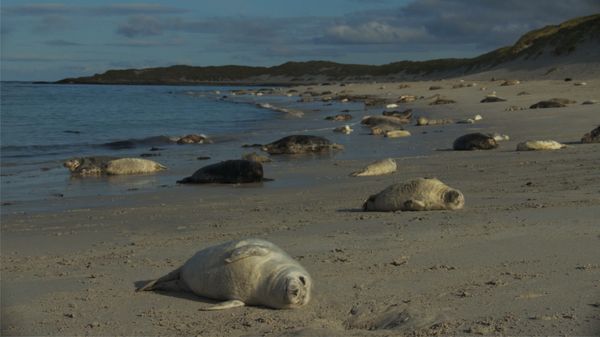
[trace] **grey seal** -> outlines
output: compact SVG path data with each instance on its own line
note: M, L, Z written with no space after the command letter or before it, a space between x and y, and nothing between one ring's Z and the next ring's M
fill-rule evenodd
M231 184L259 182L266 180L263 176L263 168L261 163L255 161L243 160L229 160L202 167L191 176L178 181L176 183L187 184L194 184L217 183Z
M497 148L498 144L495 139L491 136L486 134L480 133L470 133L462 136L456 139L453 144L453 150L488 150Z
M391 185L382 191L374 195L371 195L363 205L363 211L414 211L437 210L451 210L462 209L464 206L464 196L460 191L449 187L436 178L419 178L405 182Z
M292 154L315 153L324 152L334 150L343 149L343 145L336 144L323 137L308 135L292 135L280 139L274 142L267 144L262 147L262 150L267 152L272 155L279 154Z
M247 305L253 305L264 306L276 309L292 309L302 307L310 301L313 281L307 271L296 261L280 248L269 241L258 239L247 239L227 242L200 250L176 270L137 289L137 291L163 290L192 292L197 295L213 299L225 301L203 310L222 310Z

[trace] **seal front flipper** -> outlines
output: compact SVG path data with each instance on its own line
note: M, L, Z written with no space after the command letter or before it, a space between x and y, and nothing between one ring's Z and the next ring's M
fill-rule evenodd
M404 204L404 208L405 210L414 211L419 211L426 210L426 206L424 202L423 201L411 199L412 200L407 200Z
M229 300L231 301L227 301L221 302L213 306L206 308L202 308L199 310L204 311L210 311L223 310L237 307L241 307L245 305L245 303L241 301L237 300Z
M224 259L227 263L231 263L239 260L253 256L265 256L272 251L267 247L262 246L258 245L247 245L235 249L228 258Z

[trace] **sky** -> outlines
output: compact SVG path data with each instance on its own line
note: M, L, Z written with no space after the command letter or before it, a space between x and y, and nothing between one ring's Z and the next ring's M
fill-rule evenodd
M294 0L232 0L112 1L58 0L46 1L2 0L0 4L0 80L37 80L52 81L67 77L86 76L112 69L159 67L180 64L199 66L234 64L242 65L271 66L290 61L325 60L345 63L382 64L404 60L421 60L451 57L472 57L515 42L524 32L550 24L556 24L574 17L600 13L600 0Z

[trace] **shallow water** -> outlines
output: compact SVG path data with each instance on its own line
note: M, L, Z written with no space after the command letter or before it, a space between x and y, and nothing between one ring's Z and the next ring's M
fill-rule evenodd
M3 82L1 108L1 195L3 212L11 211L11 205L26 201L49 200L60 198L117 195L174 186L176 181L191 174L200 167L223 160L240 158L241 154L259 150L252 148L241 148L242 144L264 144L291 134L310 134L323 136L345 146L345 150L326 156L275 156L274 163L265 165L265 176L278 175L278 171L291 171L323 161L340 160L372 160L384 157L401 157L427 155L434 149L447 147L447 141L442 141L440 136L441 128L430 127L423 129L407 126L414 136L397 139L370 136L367 129L359 126L361 116L371 113L379 114L381 109L364 110L362 103L298 103L296 98L283 95L267 96L231 96L230 91L236 87L179 86L73 85L59 85ZM154 175L72 178L62 164L67 158L93 155L138 156L144 153L157 155L149 158L167 166L169 170ZM213 144L179 145L158 140L157 136L180 136L191 133L205 133L214 140ZM308 176L296 181L281 179L269 183L267 188L319 183L318 179ZM258 107L257 102L303 110L304 115L301 119L284 113ZM324 117L341 112L347 108L355 118L348 122L325 121ZM356 130L350 135L333 133L332 128L349 123ZM133 139L131 147L115 149L102 144ZM445 135L457 133L455 125L444 126ZM149 151L151 147L160 147L159 151ZM204 156L211 157L207 160L198 160Z

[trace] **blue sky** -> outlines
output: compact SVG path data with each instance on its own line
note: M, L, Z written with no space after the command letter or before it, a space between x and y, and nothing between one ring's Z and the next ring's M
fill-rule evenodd
M532 0L304 0L213 0L199 1L187 0L165 1L83 1L61 0L43 1L1 0L1 32L0 67L2 80L56 80L66 77L91 75L111 69L152 67L182 64L203 66L231 64L271 66L288 61L327 60L347 63L380 64L403 60L419 60L446 57L471 57L514 42L524 32L549 24L555 24L573 17L600 13L600 0L570 0L554 1Z

